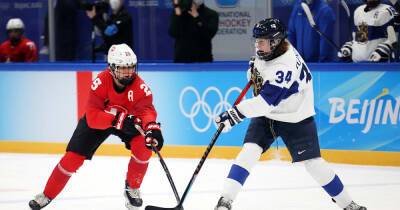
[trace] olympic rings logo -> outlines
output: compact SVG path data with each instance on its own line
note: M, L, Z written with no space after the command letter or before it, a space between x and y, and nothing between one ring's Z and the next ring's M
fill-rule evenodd
M181 112L185 117L189 118L192 126L197 132L205 132L209 129L212 124L217 128L217 126L214 120L219 114L233 106L229 103L228 100L230 96L234 91L239 93L243 90L237 87L232 87L223 95L221 91L217 87L213 86L208 87L200 96L199 92L195 87L191 86L187 86L181 91L179 99L179 107ZM195 102L191 106L190 110L185 110L184 106L184 102L187 97L191 92L195 97ZM206 116L207 120L206 125L201 127L197 124L195 119L201 112ZM208 95L209 95L214 92L217 96L217 102L213 108L206 100Z

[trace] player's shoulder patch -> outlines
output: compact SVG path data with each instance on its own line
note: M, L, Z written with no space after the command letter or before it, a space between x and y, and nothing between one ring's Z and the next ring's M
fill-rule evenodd
M389 5L385 5L383 8L384 11L388 13L390 17L393 17L397 15L397 12L395 8Z

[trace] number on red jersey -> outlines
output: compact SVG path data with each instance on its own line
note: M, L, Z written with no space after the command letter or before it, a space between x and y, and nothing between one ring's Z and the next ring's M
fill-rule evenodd
M152 94L152 93L148 86L145 84L141 84L140 87L140 89L144 90L144 91L147 97L148 96Z
M100 79L101 78L96 78L93 82L91 86L91 88L93 91L97 89L99 85L103 84L102 83Z

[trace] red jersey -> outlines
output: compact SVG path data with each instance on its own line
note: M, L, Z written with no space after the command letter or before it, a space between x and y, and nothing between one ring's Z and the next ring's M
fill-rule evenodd
M115 117L115 113L110 112L109 107L119 107L119 111L123 111L140 118L145 126L150 122L155 122L156 120L157 114L152 102L153 100L151 91L141 78L137 75L132 84L126 86L123 92L119 93L115 91L113 77L110 70L106 69L98 75L96 79L92 83L86 108L86 116L89 127L95 129L105 129L110 128Z
M0 62L37 62L38 60L38 56L37 49L35 43L28 39L29 38L22 37L21 40L16 46L12 45L10 40L8 40L4 42L0 45Z

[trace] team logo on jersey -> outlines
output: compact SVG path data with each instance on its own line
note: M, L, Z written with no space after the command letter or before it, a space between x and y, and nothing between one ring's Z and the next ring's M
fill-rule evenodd
M363 43L368 41L368 26L367 24L363 22L362 24L357 27L358 29L357 33L356 31L356 36L355 38L357 42L359 42Z
M128 100L132 102L133 102L133 91L131 90L129 91L128 92Z
M263 83L263 79L258 70L256 69L258 68L252 68L250 72L251 72L251 76L250 78L252 82L253 86L253 92L254 96L256 96L260 93Z
M207 87L202 94L193 86L188 86L181 90L179 101L179 107L181 112L185 117L189 118L192 126L197 132L206 132L210 128L213 123L216 129L217 125L214 121L217 116L224 111L232 107L232 106L228 101L232 99L234 91L240 93L241 89L237 87L233 87L227 90L227 91L224 95L217 87L213 86Z

